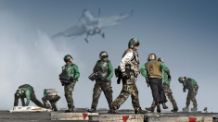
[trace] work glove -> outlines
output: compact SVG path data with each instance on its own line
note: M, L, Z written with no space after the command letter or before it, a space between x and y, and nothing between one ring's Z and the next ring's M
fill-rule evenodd
M183 91L184 92L186 92L186 88L184 86Z

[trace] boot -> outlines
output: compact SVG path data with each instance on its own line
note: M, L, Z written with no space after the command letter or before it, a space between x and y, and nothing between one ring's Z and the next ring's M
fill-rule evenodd
M154 100L151 105L151 107L147 108L145 108L146 110L152 112L153 113L155 109L156 106Z
M144 108L148 111L149 111L153 113L155 108L155 107L152 106L148 108Z
M185 107L181 110L183 110L183 112L189 112L189 108L187 107Z
M67 112L74 112L74 107L69 107L68 110L64 111Z
M113 107L112 106L108 112L110 114L117 114L117 110L118 108L114 106Z
M157 113L161 113L161 109L159 103L157 106Z
M178 111L178 107L176 107L172 109L171 112L177 112Z
M96 112L96 109L94 108L90 108L92 109L88 109L87 111L93 113L91 112Z
M135 114L145 114L146 112L147 111L143 111L141 108L137 108L136 110L135 108Z
M168 106L164 103L162 103L162 108L164 109L168 109Z
M178 111L178 107L175 101L171 103L174 103L172 104L173 106L173 110L172 108L171 112L177 112Z
M53 109L54 111L58 111L57 107L54 107Z
M107 112L110 114L117 114L117 110L113 109L111 109Z
M192 112L197 112L197 107L194 107L192 108L191 109Z
M74 112L74 109L73 108L69 108L69 109L64 112Z

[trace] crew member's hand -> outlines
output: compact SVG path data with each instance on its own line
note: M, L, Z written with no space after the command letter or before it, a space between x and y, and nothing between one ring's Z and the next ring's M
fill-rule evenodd
M186 92L186 88L183 88L183 92Z
M122 77L128 79L130 77L125 73L127 72L122 72Z

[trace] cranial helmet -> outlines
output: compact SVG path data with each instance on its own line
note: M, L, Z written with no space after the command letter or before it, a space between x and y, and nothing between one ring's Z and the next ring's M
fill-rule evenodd
M135 46L139 46L140 44L139 40L136 38L131 38L129 41L128 46L129 48L133 48Z
M64 61L67 62L71 60L72 59L74 58L69 54L68 54L64 56Z
M152 60L156 60L157 58L156 54L154 53L150 53L148 56L147 60L149 61Z
M107 52L105 51L101 51L99 55L99 57L100 59L109 57Z
M185 78L186 77L179 77L178 80L180 83L184 82Z

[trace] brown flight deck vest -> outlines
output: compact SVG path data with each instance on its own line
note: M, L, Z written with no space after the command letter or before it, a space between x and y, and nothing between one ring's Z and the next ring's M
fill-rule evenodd
M148 77L151 78L157 78L161 79L161 74L162 76L161 69L161 63L159 61L155 60L150 60L152 61L147 62L145 65L146 68L148 73Z

